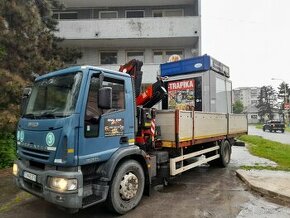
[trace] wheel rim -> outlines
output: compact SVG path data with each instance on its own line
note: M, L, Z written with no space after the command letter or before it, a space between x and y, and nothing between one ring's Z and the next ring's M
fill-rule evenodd
M137 193L139 185L138 184L138 179L136 175L131 172L125 174L121 181L120 186L120 195L123 200L129 200L135 197Z

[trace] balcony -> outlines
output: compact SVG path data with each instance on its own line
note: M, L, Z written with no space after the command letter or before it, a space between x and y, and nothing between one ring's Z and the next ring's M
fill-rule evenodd
M200 26L200 17L188 16L190 17L177 17L155 18L141 18L97 20L63 20L59 21L59 32L55 33L58 36L66 39L64 43L68 45L77 43L75 41L82 44L82 46L104 46L102 47L118 46L122 45L128 47L128 45L134 46L139 44L141 38L143 41L145 47L147 42L151 46L157 46L168 45L168 43L176 43L179 45L191 45L194 43L194 39L198 39L200 36L201 27Z
M184 4L184 5L188 4L188 5L192 4L196 4L197 1L187 0L145 0L147 1L141 0L136 0L132 1L128 0L97 0L99 1L91 0L81 0L83 1L77 0L58 0L62 3L67 7L117 7L123 7L144 6L150 6L177 5Z

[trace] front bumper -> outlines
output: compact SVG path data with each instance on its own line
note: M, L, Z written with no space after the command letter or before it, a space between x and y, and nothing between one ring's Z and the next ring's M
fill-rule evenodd
M83 175L81 170L74 172L68 172L53 170L39 170L33 169L27 166L21 161L17 160L16 163L18 166L18 175L14 177L15 182L18 187L26 191L47 201L52 203L66 208L70 208L77 209L86 207L106 200L107 195L109 187L105 186L97 186L99 190L94 190L93 186L83 187ZM47 183L49 177L74 178L78 180L78 186L77 190L71 191L65 191L63 192L55 190L49 187ZM25 171L36 175L36 182L27 179L23 176ZM92 199L94 200L88 203L87 199ZM96 196L95 193L99 195L93 199L92 196Z

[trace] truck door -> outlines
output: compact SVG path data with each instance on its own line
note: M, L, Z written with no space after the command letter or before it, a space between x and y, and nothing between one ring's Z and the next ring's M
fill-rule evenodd
M89 86L87 93L83 118L83 131L80 131L79 162L80 165L107 160L118 148L129 145L129 139L134 137L134 130L130 124L134 120L132 113L134 113L126 97L125 80L120 76L104 73L104 79L103 77L102 87L112 87L112 109L104 110L98 107L98 93L100 86L100 81L99 76L101 72L94 72L94 70L89 78ZM130 113L132 116L128 116Z

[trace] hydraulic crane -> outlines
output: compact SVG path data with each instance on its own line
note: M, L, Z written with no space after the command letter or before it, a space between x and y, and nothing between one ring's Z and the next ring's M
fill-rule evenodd
M127 63L119 67L119 71L125 73L129 74L132 78L134 82L135 89L137 118L138 122L138 130L136 135L135 142L145 150L150 150L151 146L155 146L156 137L155 139L156 133L155 122L156 112L155 108L151 108L163 99L167 94L167 92L163 85L163 82L161 78L157 78L156 82L148 86L144 92L140 93L142 81L142 77L143 73L141 69L143 65L143 62L135 59L132 59Z

